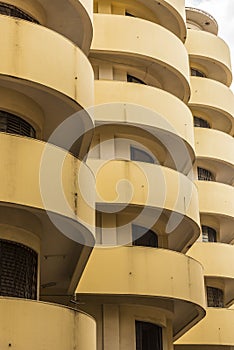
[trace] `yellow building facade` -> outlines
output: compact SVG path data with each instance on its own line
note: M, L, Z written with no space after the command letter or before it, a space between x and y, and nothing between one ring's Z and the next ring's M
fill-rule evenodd
M0 349L30 350L173 350L230 350L234 348L233 320L234 278L233 232L234 214L233 186L234 182L234 97L230 88L232 77L229 48L219 36L216 20L204 11L185 7L184 0L55 0L6 0L0 3L1 52L0 69L0 163L2 178L0 189Z

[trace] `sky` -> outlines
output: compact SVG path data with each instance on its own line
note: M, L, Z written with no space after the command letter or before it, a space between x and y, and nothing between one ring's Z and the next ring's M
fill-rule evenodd
M219 31L218 35L223 39L224 39L229 46L231 52L232 66L234 70L234 0L185 0L186 7L187 6L199 8L208 12L215 18L218 23L219 27ZM234 84L232 84L232 90L234 90Z

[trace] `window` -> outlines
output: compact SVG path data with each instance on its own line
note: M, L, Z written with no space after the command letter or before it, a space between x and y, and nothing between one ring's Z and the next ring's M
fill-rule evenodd
M4 132L9 133L35 138L36 134L35 129L27 122L21 118L11 113L3 111L0 111L0 132Z
M217 238L216 231L212 228L208 226L203 226L202 224L202 241L205 242L217 242Z
M211 128L210 124L205 120L201 118L194 116L194 126L197 127L207 128Z
M196 69L192 68L191 69L191 76L202 77L206 77L204 73Z
M126 10L125 15L131 17L135 17L135 16L127 11Z
M148 230L145 228L141 226L136 225L132 225L132 244L135 246L155 247L158 247L158 239L157 234L150 230Z
M198 180L209 181L215 181L214 175L209 170L202 168L198 167L197 169L198 173Z
M5 15L22 19L35 23L39 24L39 22L35 19L26 13L24 12L20 9L12 5L4 3L5 2L0 2L0 14L1 14Z
M146 85L143 81L138 78L131 75L127 74L127 82L136 83Z
M37 276L38 256L36 252L26 246L15 242L4 240L0 240L0 266L1 270L0 279L0 295L2 296L23 298L30 299L37 299Z
M130 149L130 159L134 161L137 161L150 163L154 164L155 162L154 158L149 154L145 151L140 149L133 146L131 146Z
M207 287L207 303L208 307L214 307L223 308L224 306L224 300L223 291L220 289L212 287Z
M135 321L136 342L136 350L162 350L162 328L159 326L151 323L138 321Z

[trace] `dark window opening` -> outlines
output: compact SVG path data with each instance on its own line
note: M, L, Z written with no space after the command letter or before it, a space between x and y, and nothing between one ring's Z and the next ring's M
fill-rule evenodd
M204 73L196 69L192 68L191 69L191 76L202 77L206 77Z
M130 159L134 161L138 161L143 162L150 163L154 164L155 162L154 158L149 154L145 151L135 147L131 146L130 149Z
M209 170L202 168L198 167L197 169L198 173L198 180L209 181L215 181L215 178L213 174Z
M136 344L136 350L161 350L163 349L162 342L162 328L159 326L151 323L138 321L135 321Z
M4 132L14 134L31 137L34 138L36 137L36 133L34 128L27 122L21 118L11 113L3 111L0 111L0 132Z
M146 85L145 82L144 82L138 78L134 76L127 74L127 82L135 83L140 84Z
M208 307L212 307L223 308L224 306L224 298L223 291L220 289L212 287L207 287L207 303Z
M127 11L125 13L126 16L135 17L135 16Z
M14 17L26 20L34 23L39 24L39 22L34 18L26 13L20 9L13 5L7 4L3 2L0 2L0 14L6 15L12 17Z
M201 118L197 117L194 117L194 126L197 127L207 128L211 128L210 124L205 120Z
M202 241L205 242L217 242L217 236L216 231L212 228L208 226L203 226L202 224Z
M0 240L0 295L2 296L23 298L36 300L37 296L37 280L38 260L38 256L36 252L28 247L18 243L10 241L4 240Z
M158 246L158 237L156 233L141 226L136 225L132 225L132 244L135 246L153 247L157 248Z

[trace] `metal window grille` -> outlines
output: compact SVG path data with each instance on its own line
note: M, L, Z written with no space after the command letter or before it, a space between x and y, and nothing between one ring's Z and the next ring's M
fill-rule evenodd
M141 84L146 85L145 82L144 82L140 79L129 74L127 74L127 82L129 82Z
M204 73L196 69L192 68L191 69L191 76L204 77L206 77Z
M223 291L220 289L212 287L207 287L207 305L210 307L216 307L223 308L224 306L224 298Z
M158 237L156 233L141 226L136 225L132 225L132 244L135 246L155 247L158 247Z
M36 133L34 128L27 122L21 118L15 115L8 112L2 111L0 111L0 132L4 132L9 133L35 138L36 137Z
M162 340L162 328L159 326L151 323L138 321L135 321L136 344L136 350L161 350L163 349Z
M30 299L37 299L37 279L38 261L38 257L37 253L33 250L21 244L15 242L4 240L0 240L0 295L3 296L23 298Z
M198 180L209 181L214 181L215 179L213 174L209 170L202 168L198 167L197 169L198 173Z
M1 14L5 15L22 19L35 23L39 24L39 22L34 18L26 13L20 9L13 5L8 4L3 2L0 2L0 14Z
M202 224L202 241L205 242L217 242L217 238L216 231L212 228L208 226L203 226Z
M194 126L197 127L207 128L211 128L210 124L205 120L201 118L197 117L194 117Z

